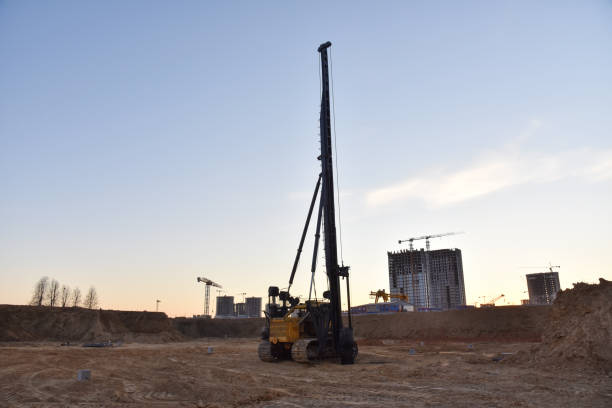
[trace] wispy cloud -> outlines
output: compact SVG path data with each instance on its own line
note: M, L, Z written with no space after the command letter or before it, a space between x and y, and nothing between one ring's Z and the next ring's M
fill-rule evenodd
M490 194L513 186L530 183L544 183L571 178L579 178L589 182L597 182L612 179L612 150L597 151L593 149L586 148L550 154L539 154L520 151L520 144L528 136L522 135L516 139L516 143L511 143L498 151L489 153L462 168L424 171L427 176L415 176L398 183L370 191L366 196L367 204L373 207L410 199L420 199L433 206L447 206ZM531 134L540 126L539 122L533 122L525 134Z

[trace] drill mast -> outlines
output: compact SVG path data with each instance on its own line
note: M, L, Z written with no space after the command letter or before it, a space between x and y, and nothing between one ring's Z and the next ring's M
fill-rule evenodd
M335 344L339 344L339 333L342 327L340 285L340 267L338 263L335 212L335 205L332 150L331 128L330 93L328 58L327 50L331 45L331 41L320 45L318 49L321 60L321 69L322 87L320 117L321 164L322 168L322 184L321 203L323 211L324 239L326 272L328 276L331 308L331 321ZM344 268L344 273L348 281L348 268Z

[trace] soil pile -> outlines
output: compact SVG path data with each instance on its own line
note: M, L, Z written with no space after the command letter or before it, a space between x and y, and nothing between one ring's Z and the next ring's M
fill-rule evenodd
M561 291L555 301L550 316L550 321L543 335L542 344L535 347L530 357L530 361L553 366L559 366L569 364L575 364L595 368L608 372L612 372L612 282L600 278L600 284L576 283L572 289Z
M56 308L29 306L0 305L0 341L60 341L83 342L117 341L154 343L181 340L183 336L172 326L171 322L164 313L103 310L91 310L79 308Z
M357 315L352 319L356 337L368 339L402 339L444 341L488 341L515 342L520 341L537 342L541 340L542 330L548 317L551 306L501 306L503 307L437 312L413 312L378 315Z

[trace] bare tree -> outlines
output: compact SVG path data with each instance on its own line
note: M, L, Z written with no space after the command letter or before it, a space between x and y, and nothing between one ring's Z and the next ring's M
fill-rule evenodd
M77 307L80 305L81 301L81 292L79 288L77 287L73 290L71 299L72 307Z
M59 297L60 293L60 285L58 281L54 279L49 283L49 288L47 292L47 298L48 304L50 307L54 307L58 302Z
M67 307L70 295L70 290L69 286L65 285L62 285L60 293L60 299L61 307L63 308Z
M36 284L34 288L33 295L30 304L36 306L41 306L46 295L49 282L49 278L45 276L41 278Z
M86 308L91 309L96 308L98 304L98 296L95 288L92 285L88 291L84 301L84 304Z

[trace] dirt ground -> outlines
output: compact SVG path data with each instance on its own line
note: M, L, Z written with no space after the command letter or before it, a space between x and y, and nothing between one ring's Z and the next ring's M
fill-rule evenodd
M465 343L420 343L397 340L362 340L356 365L344 366L328 362L306 365L293 362L264 363L259 360L256 351L258 340L207 338L192 341L161 344L127 344L114 348L61 347L56 343L1 343L0 348L0 406L92 406L292 407L396 406L401 407L451 406L456 407L557 407L561 406L612 407L612 379L611 375L586 369L558 370L535 366L529 363L504 360L496 362L492 359L502 353L512 353L532 347L530 343L476 343L471 347ZM92 380L84 382L76 381L77 369L92 369ZM213 346L213 354L206 353L209 346Z

